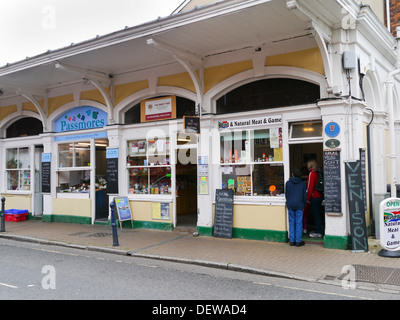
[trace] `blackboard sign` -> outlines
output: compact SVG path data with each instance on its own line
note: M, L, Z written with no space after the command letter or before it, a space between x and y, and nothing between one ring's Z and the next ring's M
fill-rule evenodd
M216 192L215 210L214 225L214 237L225 238L232 238L233 213L233 197L234 195L233 190L217 189Z
M350 161L345 163L346 183L350 218L350 226L352 242L352 250L356 252L368 252L368 241L365 217L364 204L365 199L363 193L361 170L361 161Z
M341 187L340 154L339 150L324 151L324 190L325 208L325 212L329 215L342 215L341 198Z
M51 154L49 153L43 153L42 156L42 170L41 174L42 188L42 193L50 193L51 191Z
M362 185L363 189L364 205L364 211L367 212L367 206L366 187L366 153L365 149L359 149L360 155L361 169Z
M118 148L113 148L111 149L107 149L106 154L106 173L107 189L107 193L110 194L118 194Z
M189 116L185 116L183 117L184 131L186 133L195 133L199 134L200 132L200 118L198 117Z

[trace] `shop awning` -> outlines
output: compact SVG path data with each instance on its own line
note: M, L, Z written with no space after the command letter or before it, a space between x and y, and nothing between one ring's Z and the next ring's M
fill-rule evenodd
M201 64L206 65L209 57L216 57L228 52L236 52L240 61L240 53L244 50L256 51L260 46L276 55L276 44L280 43L279 50L289 52L299 50L303 48L292 48L290 39L302 38L304 46L317 46L312 30L312 25L296 7L296 1L280 0L240 0L228 0L215 3L189 12L177 14L141 25L123 30L26 59L0 68L0 88L3 92L1 99L19 94L20 90L41 96L47 90L82 81L82 73L88 73L97 80L107 82L108 76L113 75L115 81L123 78L125 74L132 72L144 72L156 66L165 66L176 63L176 55L194 65ZM309 0L301 3L313 2L310 15L316 15L323 25L333 26L341 19L341 7L335 0Z

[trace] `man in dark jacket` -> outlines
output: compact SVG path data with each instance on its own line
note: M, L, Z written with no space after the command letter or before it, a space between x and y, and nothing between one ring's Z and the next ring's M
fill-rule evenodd
M286 205L288 209L289 221L289 233L290 245L292 246L296 245L297 247L302 246L305 244L301 239L302 235L302 227L303 211L307 201L306 185L301 179L301 171L298 169L294 169L291 178L286 182L285 187L285 191Z

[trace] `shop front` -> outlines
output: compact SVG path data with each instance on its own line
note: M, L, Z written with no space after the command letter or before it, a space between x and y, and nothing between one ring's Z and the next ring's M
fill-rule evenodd
M166 230L170 230L175 227L183 227L195 230L197 223L197 136L192 134L186 134L183 129L183 115L194 115L194 102L182 97L172 96L166 96L143 100L132 107L125 113L125 119L129 119L128 115L136 109L138 113L136 119L142 119L137 123L133 123L121 129L120 154L126 160L119 176L121 192L127 194L134 218L134 227Z
M285 183L294 167L305 168L307 160L314 158L322 166L322 127L321 112L315 104L299 104L307 102L303 99L296 101L291 97L291 107L276 107L263 109L256 105L253 110L238 112L224 112L222 108L219 115L204 115L201 119L201 134L185 133L183 119L170 119L170 112L166 112L166 118L153 121L146 121L145 109L141 109L140 121L120 128L121 141L119 145L121 158L126 158L125 170L120 170L120 194L127 194L134 218L135 227L152 228L166 230L179 227L189 227L203 235L213 236L215 195L215 189L229 189L234 191L233 237L286 242L287 238L287 223L284 190ZM142 100L141 106L171 98L166 96L155 99ZM260 88L258 81L246 85L247 88ZM263 94L268 95L273 86L265 86L262 90ZM229 100L234 91L226 93L222 99ZM138 103L126 112L127 115L140 106ZM319 95L319 86L312 85L316 95ZM290 103L283 98L277 105L283 105ZM178 103L173 109L181 110L183 104ZM304 81L298 81L299 91L304 85ZM242 100L252 99L243 95ZM235 90L242 90L241 85ZM293 83L289 78L288 83Z
M236 83L234 89L223 90L214 97L215 115L205 116L202 121L202 133L199 138L200 152L210 159L209 187L212 192L207 196L199 195L199 221L197 228L200 234L213 235L215 208L215 189L233 190L233 237L239 238L286 242L288 236L286 204L284 185L295 167L304 168L309 157L316 157L322 168L322 148L321 113L315 102L320 96L320 87L314 83L286 78L269 78L264 80L244 80L245 84ZM200 200L204 197L212 204L211 215ZM304 150L300 151L291 147L291 143L297 142L299 147L304 145ZM300 94L305 87L309 88L307 96ZM305 148L311 142L319 142L310 149Z
M317 7L315 15L310 13L307 5L291 1L217 1L217 2L137 27L129 28L76 45L0 68L0 140L1 158L0 187L9 208L26 209L34 216L42 216L42 221L61 221L94 224L109 221L109 204L116 197L128 197L134 228L166 230L182 227L206 236L214 236L216 190L233 190L233 238L240 238L285 242L288 238L287 212L284 187L295 167L303 171L303 181L307 180L306 162L314 159L325 176L324 237L319 242L330 248L348 249L350 227L346 189L345 162L363 159L365 168L369 164L363 183L371 185L364 194L369 201L365 211L368 226L372 225L371 210L377 196L384 196L388 182L393 183L398 163L394 161L396 152L390 143L394 124L397 129L398 113L387 114L380 81L395 64L393 38L365 6L361 7L356 30L340 28L344 12L355 12L350 4L332 2L327 9L314 0L306 0ZM184 119L193 118L192 125L200 130L189 131ZM354 57L353 65L343 64L343 56ZM123 227L131 227L131 222L124 222ZM372 56L381 58L378 65ZM331 17L322 21L319 16Z
M46 200L43 221L59 221L83 223L90 223L103 219L108 219L108 199L106 191L106 151L108 144L107 132L105 128L107 124L107 113L99 108L88 106L83 106L71 109L57 117L54 123L55 134L51 134L50 143L45 144L45 155L52 161L49 167L50 177L47 182L47 192L43 192ZM53 208L51 212L46 212L49 207ZM42 175L47 173L42 170Z

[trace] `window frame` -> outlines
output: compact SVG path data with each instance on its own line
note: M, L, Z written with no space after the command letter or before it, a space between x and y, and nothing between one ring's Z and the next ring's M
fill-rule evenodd
M63 141L57 144L57 166L56 170L57 174L57 188L61 187L59 182L60 174L66 172L85 171L89 171L89 182L88 186L84 192L72 192L72 190L68 192L60 190L56 193L67 194L90 194L91 187L92 183L91 178L91 173L93 169L91 156L93 146L95 149L95 139L88 139L90 140L85 140ZM87 144L87 148L86 148L89 152L89 166L76 166L76 149L75 145L81 143ZM72 166L60 166L60 159L61 161L60 152L60 146L63 145L72 145ZM66 149L61 151L67 151ZM82 146L77 148L84 147Z
M5 177L6 181L6 188L7 192L32 192L32 179L31 174L32 176L31 167L31 152L30 147L26 146L20 146L18 147L10 148L6 148L5 157L6 161L5 165L6 173ZM9 175L12 171L17 173L17 189L9 189ZM20 149L26 149L28 157L27 158L27 167L21 167L18 165L22 164L20 157ZM17 154L16 159L12 158L8 160L8 154L9 150L16 150ZM8 168L8 163L13 159L16 161L17 167L15 168ZM24 178L22 178L26 173L27 171L30 175L26 178L28 183L24 184L23 182ZM29 187L28 189L24 189L25 185Z
M127 139L125 144L127 152L126 155L127 192L128 196L142 195L161 196L170 196L173 194L172 187L173 182L172 171L172 160L171 162L172 152L171 140L169 136L164 136L166 137L142 138ZM167 192L165 192L165 188L162 194L160 188L157 194L155 189L153 194L152 192L151 185L151 170L158 168L165 168L169 169L169 175L170 173L168 188L167 186ZM134 186L130 186L130 182L131 170L136 169L142 170L145 169L147 170L147 184L146 186L147 192L131 192L135 190ZM144 155L146 163L140 164L130 164L128 158L128 157L132 157L129 151L132 142L139 142L144 140L146 149ZM154 141L155 145L160 140L164 140L165 153L160 154L158 150L154 151L158 153L155 156L154 153L149 150L149 141ZM164 163L157 163L158 161L154 164L150 163L150 157L154 157L158 158L162 156L169 160Z
M268 197L269 198L279 198L284 197L284 185L285 181L284 170L285 166L284 161L283 132L283 126L282 124L278 126L238 128L226 131L223 130L219 132L219 141L220 165L219 184L223 189L223 177L225 168L232 167L235 172L235 166L249 166L251 187L250 195L243 195L237 194L237 183L234 187L235 191L234 197L240 197L240 199L249 198L255 199ZM254 171L256 165L267 165L275 167L279 166L283 168L282 179L283 187L279 194L274 195L268 194L254 194ZM275 153L274 158L271 162L269 156L265 161L259 158L255 159L255 131L265 131L278 128L280 134L279 138L282 139L279 147L277 148L281 149L281 160L275 160ZM226 153L223 149L221 137L227 134L246 136L245 143L249 145L248 150L246 150L246 157L245 161L235 162L226 162L226 159L221 155ZM229 189L226 185L225 189ZM268 139L271 139L270 135Z
M311 121L294 122L290 122L289 125L289 142L304 141L323 141L323 122L320 120L309 120ZM311 128L314 124L321 125L321 133L318 135L307 136L301 137L293 137L294 129L295 126L306 125L310 125Z

